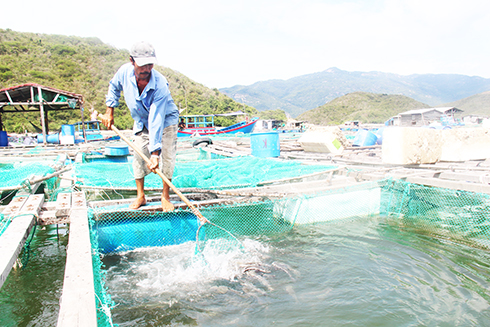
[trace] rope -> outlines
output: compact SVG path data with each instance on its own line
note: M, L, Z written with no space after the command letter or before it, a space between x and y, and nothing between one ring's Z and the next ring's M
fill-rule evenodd
M99 300L102 311L108 318L110 326L112 327L114 326L112 321L111 312L109 306L106 304L104 304L96 293L94 293L98 300Z

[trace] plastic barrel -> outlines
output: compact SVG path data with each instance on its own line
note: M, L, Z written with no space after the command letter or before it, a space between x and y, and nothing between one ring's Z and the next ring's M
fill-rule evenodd
M353 142L353 146L370 146L375 145L377 140L377 136L373 133L367 130L359 130L356 134L356 135Z
M61 136L70 135L75 135L75 127L72 125L68 125L68 124L66 125L62 125L61 128Z
M279 133L275 132L266 132L262 133L251 133L251 145L252 155L256 157L278 157L280 154L280 148Z
M47 143L55 144L59 144L59 133L54 133L56 134L50 134L46 135L46 139ZM37 139L38 143L43 143L43 134L38 134Z
M125 156L129 155L129 149L127 145L114 145L112 146L106 146L104 151L104 155L109 156Z
M0 146L8 146L8 139L7 132L5 131L0 131Z

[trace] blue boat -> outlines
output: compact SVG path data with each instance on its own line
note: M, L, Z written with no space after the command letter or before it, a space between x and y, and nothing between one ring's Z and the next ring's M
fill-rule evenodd
M104 137L100 130L100 121L96 120L92 121L78 122L73 124L75 131L75 143L79 143L84 142L83 130L82 125L84 128L87 142L96 141L102 141L117 140L121 137L117 136Z
M248 121L247 120L222 128L216 128L214 124L214 115L190 115L188 116L180 116L181 121L179 125L178 137L189 137L198 134L201 136L208 136L225 134L248 133L252 132L259 117L255 117Z

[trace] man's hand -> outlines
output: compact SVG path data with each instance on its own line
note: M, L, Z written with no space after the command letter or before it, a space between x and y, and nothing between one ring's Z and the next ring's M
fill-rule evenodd
M152 172L156 173L156 171L155 171L159 166L159 156L152 155L150 158L150 163L147 164L147 166Z
M105 126L110 130L112 126L114 123L113 113L114 109L109 107L108 107L105 114L103 115L99 115L99 117L104 125Z

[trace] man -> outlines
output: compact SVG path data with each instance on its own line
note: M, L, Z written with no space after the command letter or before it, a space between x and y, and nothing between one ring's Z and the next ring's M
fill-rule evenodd
M182 119L181 117L180 122L178 125L178 129L180 130L184 130L186 126L186 125L183 118Z
M141 157L136 154L132 164L137 188L137 199L130 205L130 209L136 209L146 204L144 189L144 177L156 169L161 169L162 173L171 181L175 163L177 140L176 142L179 112L171 96L166 78L160 73L152 68L157 62L154 48L147 42L139 42L134 45L130 52L130 62L121 66L110 82L106 102L107 108L106 112L101 118L102 123L110 129L114 122L114 107L119 106L120 92L124 91L124 98L134 120L133 131L135 133L134 142L151 161L148 165ZM164 182L161 199L163 211L172 211L175 207L170 203L169 186Z

